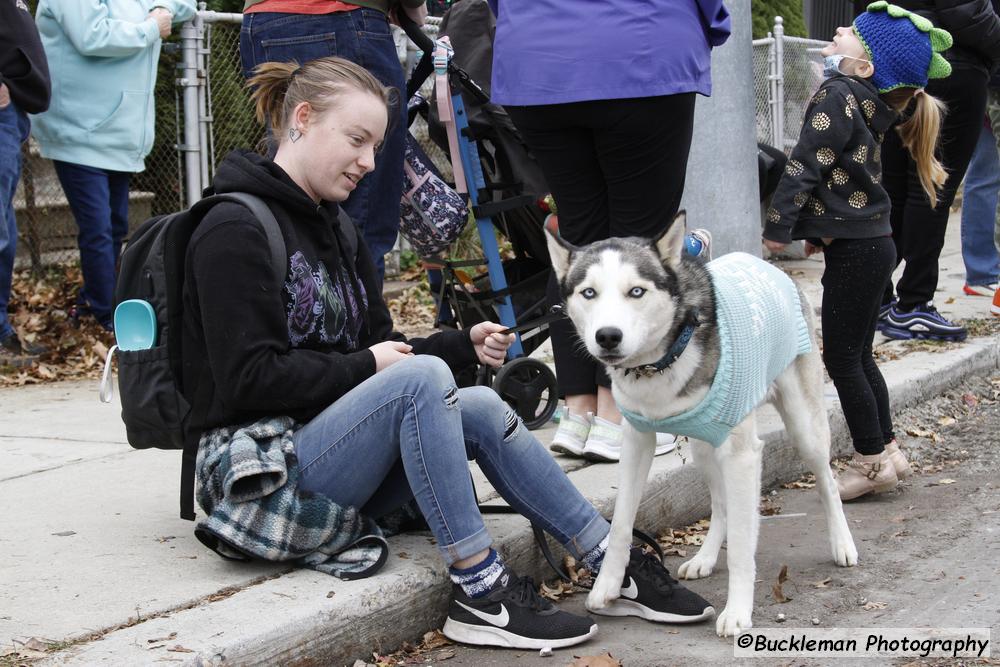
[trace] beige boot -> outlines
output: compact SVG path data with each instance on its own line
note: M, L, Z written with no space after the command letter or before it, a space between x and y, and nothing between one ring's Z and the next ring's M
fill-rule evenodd
M895 470L887 452L875 455L861 455L856 452L853 458L848 464L848 468L836 477L841 500L851 500L869 493L881 493L894 489L898 481Z
M893 439L891 442L885 445L885 450L897 474L897 478L901 480L906 478L912 474L912 470L907 460L901 451L897 440Z

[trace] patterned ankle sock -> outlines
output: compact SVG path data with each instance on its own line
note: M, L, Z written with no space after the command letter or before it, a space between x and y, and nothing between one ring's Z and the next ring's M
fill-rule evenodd
M581 562L591 573L596 574L599 570L603 561L604 556L609 543L610 531L601 541L598 545L593 548L582 557Z
M469 568L461 569L449 567L449 575L452 581L461 587L467 596L471 598L479 598L489 593L505 570L503 562L496 551L491 548L486 558L479 563Z

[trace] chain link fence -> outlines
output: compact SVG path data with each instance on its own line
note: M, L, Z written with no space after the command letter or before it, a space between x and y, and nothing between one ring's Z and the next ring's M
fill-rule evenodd
M755 97L757 140L788 152L797 142L806 108L813 95L823 81L822 68L822 56L818 53L828 42L784 35L782 17L776 17L773 31L765 38L753 41L753 70Z
M202 11L163 45L155 91L155 142L144 171L132 177L129 214L132 229L150 216L175 211L195 201L211 181L215 166L234 148L259 146L264 134L255 119L241 69L238 46L241 15ZM753 41L753 70L757 140L788 150L796 141L806 105L822 80L819 50L826 42L784 36L780 16L768 38ZM38 269L47 264L78 262L75 222L51 162L42 158L33 139L24 145L22 177L14 202L19 231L18 266ZM409 128L447 179L452 174L446 153L429 139L426 123L419 116ZM409 70L420 55L400 31L396 33L400 59ZM440 18L430 17L427 28L432 37L437 32ZM430 98L433 76L421 87L421 93Z

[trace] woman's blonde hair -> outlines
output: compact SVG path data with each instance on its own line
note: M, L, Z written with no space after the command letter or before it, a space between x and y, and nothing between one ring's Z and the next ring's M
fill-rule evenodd
M251 98L254 103L258 122L268 124L275 137L281 137L286 130L294 109L303 102L308 102L314 111L321 113L337 106L340 96L346 91L352 89L371 93L383 101L388 111L394 107L398 96L395 89L384 86L368 71L355 63L339 57L324 57L309 61L302 65L295 62L266 62L257 66L247 84L252 90Z
M882 95L887 104L899 112L903 112L913 102L912 114L905 121L896 127L903 144L908 150L916 163L918 176L922 186L928 197L932 208L937 206L937 192L947 180L948 174L936 157L936 150L943 115L947 112L945 104L922 89L908 88L897 88Z

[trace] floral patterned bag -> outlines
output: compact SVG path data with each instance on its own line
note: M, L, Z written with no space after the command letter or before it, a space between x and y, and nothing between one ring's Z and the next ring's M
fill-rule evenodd
M400 206L400 232L410 243L417 254L422 257L428 257L440 252L455 242L468 222L469 210L466 199L452 188L443 180L426 154L412 135L408 133L404 165L404 186Z

